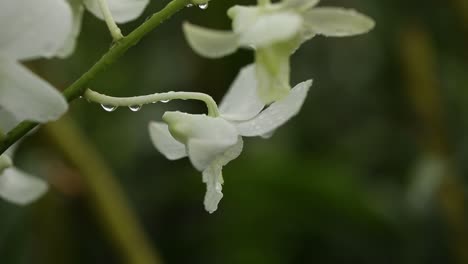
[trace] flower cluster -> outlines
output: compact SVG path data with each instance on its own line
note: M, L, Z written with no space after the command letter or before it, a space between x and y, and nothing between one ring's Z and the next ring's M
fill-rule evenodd
M149 127L152 140L157 149L169 159L174 160L188 156L194 167L202 173L207 189L204 201L205 209L211 213L217 210L219 202L223 196L222 191L223 178L222 167L240 155L243 147L242 137L269 137L276 129L298 113L312 84L311 80L300 83L291 89L290 82L290 56L306 41L317 35L336 37L352 36L365 33L375 27L372 19L353 10L328 7L316 7L318 0L285 0L273 4L268 1L260 1L259 6L233 6L227 12L232 21L232 31L216 30L208 29L187 23L182 26L189 44L198 54L210 58L219 58L233 53L239 48L253 49L255 54L255 63L243 68L219 106L219 116L196 115L178 112L166 112L163 117L164 123L152 122Z
M268 138L279 128L299 112L313 81L308 80L291 87L290 80L290 56L305 42L318 35L333 37L352 36L365 33L374 27L374 20L353 10L333 7L316 7L320 0L285 0L275 3L265 0L259 0L259 6L233 6L226 12L232 20L232 31L214 30L186 23L182 26L188 43L200 55L210 58L219 58L233 53L240 48L254 49L254 63L242 68L218 107L216 103L209 95L189 92L172 92L125 98L114 98L87 89L84 95L89 101L100 103L108 111L124 106L139 110L142 104L177 99L191 99L204 101L208 108L208 115L192 114L180 112L166 112L162 118L164 122L150 122L149 133L155 147L166 157L171 160L188 157L195 168L201 172L207 189L204 201L205 209L211 213L217 210L222 194L223 177L221 168L239 156L243 148L243 137L257 137ZM119 41L123 37L116 23L122 23L138 18L150 0L41 0L40 5L34 0L4 0L0 5L0 99L0 138L21 120L29 120L42 123L58 119L68 108L66 100L49 84L35 75L21 64L25 60L56 57L65 58L73 52L80 30L83 13L85 9L106 22L114 41ZM11 159L13 150L11 148L7 153L0 155L0 197L19 204L25 204L36 199L48 189L46 183L25 173L14 167ZM191 0L192 4L206 5L209 0Z
M189 43L194 50L201 55L210 58L216 58L225 56L234 52L239 48L249 48L255 50L256 74L258 81L258 92L261 99L266 103L271 103L288 95L290 88L289 80L290 70L289 58L301 44L317 35L336 37L352 36L365 33L374 27L373 20L353 10L329 7L316 7L318 0L284 0L275 4L268 3L257 6L235 6L230 8L227 13L232 20L232 31L213 30L204 28L187 23L184 26L184 31Z
M3 0L0 4L0 75L0 137L20 121L27 120L43 123L58 119L69 107L63 95L20 63L26 61L40 58L63 57L70 55L74 50L76 38L79 33L84 6L97 17L103 18L96 0L43 0L39 2L35 0ZM6 154L0 155L0 197L19 204L24 204L32 201L45 192L47 185L40 179L29 176L12 166L11 150ZM110 9L117 22L126 22L139 16L147 4L149 0L108 0Z
M203 179L207 186L207 190L204 202L205 208L210 213L215 211L222 196L222 186L223 182L222 167L240 155L243 147L242 137L269 136L276 129L298 113L312 84L310 80L299 84L293 88L287 97L272 104L265 108L265 105L256 94L257 83L253 64L242 69L221 103L219 109L220 115L216 117L175 112L166 112L163 117L164 123L152 122L149 127L151 138L157 149L170 160L176 160L187 156L197 170L202 171Z

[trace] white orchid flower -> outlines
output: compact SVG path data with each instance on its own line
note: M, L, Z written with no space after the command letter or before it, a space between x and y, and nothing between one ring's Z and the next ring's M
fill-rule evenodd
M0 107L14 115L16 120L29 120L39 122L45 122L56 119L66 111L68 106L62 95L46 82L39 78L20 63L22 61L44 57L48 58L57 54L71 30L72 16L69 5L63 0L2 0L0 6Z
M26 205L36 200L40 197L47 191L48 187L47 183L39 178L30 175L13 166L11 158L15 149L15 145L8 149L6 153L0 155L0 197L10 202L20 205ZM17 124L12 115L3 110L0 110L0 130L8 130L12 128Z
M72 8L73 14L73 29L68 36L67 41L61 50L59 57L63 58L71 55L75 48L76 44L76 40L79 35L81 28L83 13L85 8L98 18L102 20L105 19L98 2L100 0L67 0ZM118 23L125 23L134 20L140 16L148 4L150 0L106 0L110 11L114 20Z
M316 7L318 0L284 0L278 3L255 6L234 6L228 10L228 15L232 20L232 31L212 30L186 23L183 26L186 37L191 47L200 55L210 58L219 58L233 53L239 48L255 48L256 73L258 81L258 93L263 102L267 104L278 100L287 96L291 87L289 83L290 69L289 58L302 43L316 35L322 35L330 37L339 37L352 36L368 32L375 26L372 19L353 10L349 9L330 7Z
M151 138L156 148L168 159L175 160L188 156L193 165L197 170L202 171L203 179L207 186L207 190L204 201L205 209L211 213L217 210L218 204L223 196L222 191L223 178L222 173L222 167L240 155L243 147L243 136L251 137L267 135L296 115L302 106L312 81L302 82L292 89L288 96L272 104L266 108L264 103L260 99L255 91L257 83L255 76L255 67L253 64L243 68L222 101L219 110L221 116L215 117L175 112L167 112L162 116L165 123L157 122L152 122L149 127Z

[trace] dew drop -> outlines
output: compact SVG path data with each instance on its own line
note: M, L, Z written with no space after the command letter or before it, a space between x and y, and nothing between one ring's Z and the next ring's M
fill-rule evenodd
M189 8L193 6L194 5L190 3L185 6Z
M142 106L140 105L131 105L133 106L129 106L129 109L134 112L136 112L140 110Z
M167 103L171 100L161 100L159 101L163 103Z
M206 3L198 5L199 8L203 10L206 10L208 7L208 3Z
M117 106L111 105L107 105L103 104L101 105L104 110L108 112L112 112L116 110L117 108Z

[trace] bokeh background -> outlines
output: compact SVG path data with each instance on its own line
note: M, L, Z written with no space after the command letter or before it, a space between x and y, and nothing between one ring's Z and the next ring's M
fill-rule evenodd
M374 31L364 36L340 39L318 37L306 43L292 58L292 84L313 78L314 84L300 114L276 132L272 139L248 138L241 156L224 168L224 197L217 212L211 215L203 210L204 185L199 174L187 159L169 162L153 148L148 135L148 121L160 119L164 111L176 109L195 113L205 112L203 104L186 101L144 106L137 114L124 108L108 114L95 104L80 100L74 102L68 115L58 122L44 127L26 139L20 150L17 162L24 169L48 179L52 188L46 196L31 206L19 207L0 201L0 263L192 263L253 264L314 263L468 263L468 222L465 190L468 164L468 4L466 0L425 1L323 0L321 4L354 8L374 18L378 24ZM196 55L188 46L181 31L181 22L188 21L213 28L228 29L230 22L224 12L233 4L254 4L254 1L213 0L206 11L195 7L185 9L159 27L92 83L92 89L116 96L128 96L175 90L205 92L220 100L240 68L252 61L252 52L245 50L223 59L209 60ZM67 60L39 60L27 65L62 90L90 67L110 46L110 37L104 24L87 12L76 52ZM153 1L140 19L121 28L128 33L169 1Z

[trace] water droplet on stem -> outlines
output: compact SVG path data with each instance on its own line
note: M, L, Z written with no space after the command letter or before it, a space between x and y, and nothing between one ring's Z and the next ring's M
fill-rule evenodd
M108 112L112 112L116 110L117 108L117 106L111 105L107 105L103 104L101 105L104 110Z
M198 5L199 8L203 10L206 10L208 7L208 3L206 3Z
M133 106L129 106L129 109L134 112L136 112L140 110L142 106L140 105L131 105Z

